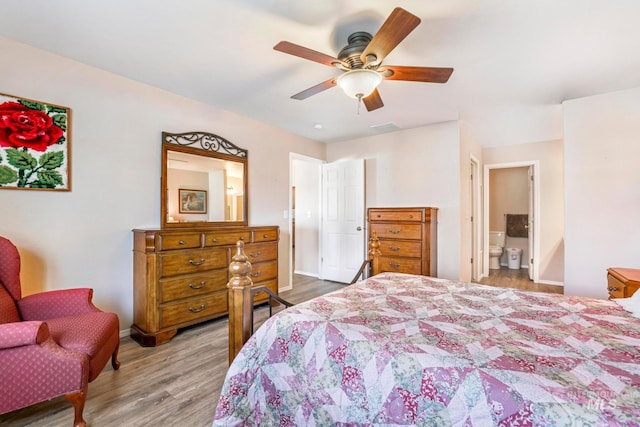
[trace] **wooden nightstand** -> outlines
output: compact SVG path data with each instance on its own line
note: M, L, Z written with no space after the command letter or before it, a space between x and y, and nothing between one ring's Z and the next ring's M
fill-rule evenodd
M609 298L627 298L632 296L640 287L640 269L620 268L609 268L607 276Z

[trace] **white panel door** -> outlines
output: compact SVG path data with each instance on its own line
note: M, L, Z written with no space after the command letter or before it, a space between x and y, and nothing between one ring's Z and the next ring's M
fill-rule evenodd
M321 274L321 279L349 283L358 271L365 257L365 226L364 159L332 163L323 165L322 229Z

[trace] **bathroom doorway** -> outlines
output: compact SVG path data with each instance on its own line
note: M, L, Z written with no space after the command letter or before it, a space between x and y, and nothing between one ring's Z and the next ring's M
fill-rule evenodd
M484 214L483 237L483 277L489 277L490 272L527 277L537 283L538 279L540 225L539 220L539 161L533 161L484 165L484 185L483 200ZM497 271L489 269L489 231L502 231L507 234L503 253L500 259L501 270ZM515 265L516 256L521 257L518 263L521 269L526 269L527 275ZM509 218L511 233L507 233L507 218ZM524 228L526 234L520 234ZM514 229L520 229L517 233Z

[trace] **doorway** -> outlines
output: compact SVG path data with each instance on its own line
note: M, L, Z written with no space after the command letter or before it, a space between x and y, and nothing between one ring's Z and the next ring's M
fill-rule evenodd
M289 203L288 217L289 221L289 286L292 286L294 273L319 278L320 267L319 262L320 229L321 223L321 175L323 160L318 159L290 152Z
M519 266L528 269L529 279L538 282L539 251L540 227L541 229L539 210L540 202L539 186L540 178L538 161L521 162L484 165L483 215L483 266L482 277L488 277L490 273L489 266L489 231L500 231L507 232L507 215L519 215L521 220L526 217L526 224L522 225L526 228L527 238L505 236L504 252L500 259L500 265L506 268L506 273L514 273L519 270L509 271L509 266L515 270L514 260L521 249ZM501 176L502 182L494 181L492 187L492 177ZM506 253L509 246L517 250Z

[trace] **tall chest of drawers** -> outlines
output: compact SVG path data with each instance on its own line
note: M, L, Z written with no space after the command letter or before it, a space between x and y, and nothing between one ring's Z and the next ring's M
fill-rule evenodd
M379 261L380 271L397 272L437 277L437 208L429 207L413 207L409 208L368 208L369 238L375 230L379 239L381 256Z
M236 242L240 240L245 242L245 252L252 264L251 276L255 285L264 285L277 294L279 228L275 226L259 227L226 227L202 229L182 229L176 230L158 229L134 230L134 323L131 327L131 337L143 346L156 346L170 341L180 328L225 315L228 310L228 295L226 286L229 280L228 267L235 252ZM266 294L262 293L256 296L256 302L266 301Z

